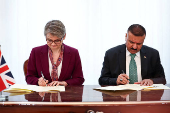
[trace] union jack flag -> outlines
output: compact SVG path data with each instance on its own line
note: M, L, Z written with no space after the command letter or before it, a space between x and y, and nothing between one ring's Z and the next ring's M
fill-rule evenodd
M9 69L8 65L6 64L5 60L2 55L1 51L1 47L0 49L0 91L1 91L7 88L11 85L15 84L15 81L13 76L10 70Z

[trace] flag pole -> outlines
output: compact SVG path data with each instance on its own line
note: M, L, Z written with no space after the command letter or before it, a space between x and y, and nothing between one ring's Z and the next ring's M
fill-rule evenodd
M2 90L0 93L0 101L8 101L8 96L4 95L2 95Z

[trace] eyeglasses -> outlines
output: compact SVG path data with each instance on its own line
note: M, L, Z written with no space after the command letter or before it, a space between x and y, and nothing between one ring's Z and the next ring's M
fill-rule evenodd
M62 39L64 38L61 38L61 40L57 40L59 39L52 41L54 40L49 39L46 39L47 43L52 44L54 42L56 44L57 44L61 43Z

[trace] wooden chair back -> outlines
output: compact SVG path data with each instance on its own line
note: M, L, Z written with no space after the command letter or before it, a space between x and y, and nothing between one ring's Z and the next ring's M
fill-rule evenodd
M25 76L27 75L27 70L28 62L28 58L24 63L23 68Z

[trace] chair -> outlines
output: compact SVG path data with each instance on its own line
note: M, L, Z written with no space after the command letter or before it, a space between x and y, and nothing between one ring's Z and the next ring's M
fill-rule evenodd
M25 76L27 75L27 70L28 62L28 58L24 63L23 68Z

